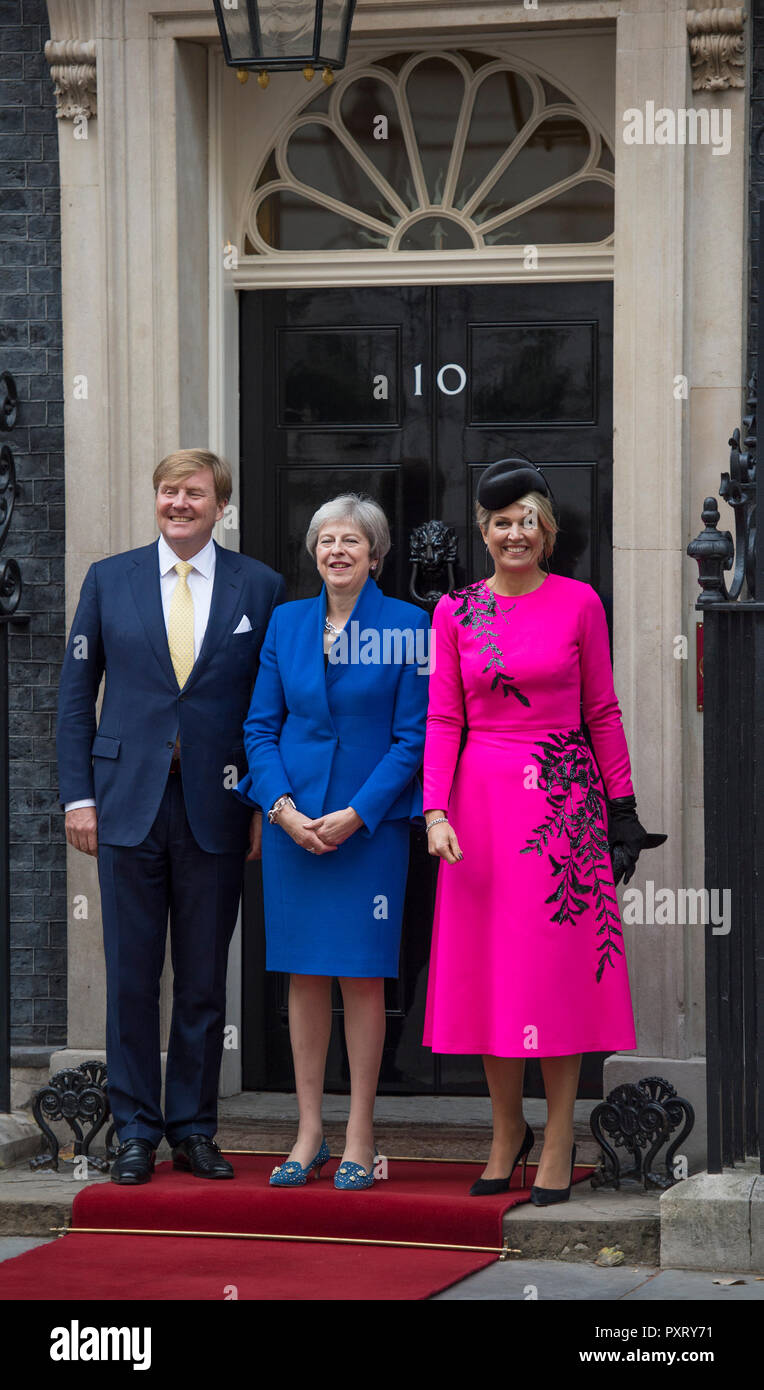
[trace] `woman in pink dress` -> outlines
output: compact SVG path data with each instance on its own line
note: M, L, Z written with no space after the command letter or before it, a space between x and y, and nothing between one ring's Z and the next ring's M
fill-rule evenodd
M524 1059L540 1058L548 1108L544 1145L531 1198L539 1206L568 1198L575 1156L573 1118L582 1052L635 1049L636 1037L613 864L629 878L640 849L665 837L647 836L636 816L628 753L613 681L606 617L601 601L589 584L547 572L538 563L552 552L557 528L548 487L541 472L520 456L486 468L478 489L477 519L496 572L443 596L436 606L424 766L424 804L430 853L440 858L423 1042L437 1053L482 1054L493 1111L493 1141L486 1169L471 1191L475 1195L506 1190L516 1162L526 1162L535 1138L522 1112ZM596 763L581 727L582 716L591 736ZM463 723L469 731L460 757Z

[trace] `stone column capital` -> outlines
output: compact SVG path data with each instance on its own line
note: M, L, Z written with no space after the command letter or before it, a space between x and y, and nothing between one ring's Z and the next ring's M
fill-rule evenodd
M721 91L732 87L741 88L745 86L744 68L744 44L743 27L746 16L743 8L713 5L703 10L690 9L687 13L687 27L689 38L693 90Z
M94 39L83 40L70 38L61 40L50 39L45 43L44 52L49 65L55 89L57 118L95 117L97 113L96 106L97 87L96 72L96 44Z

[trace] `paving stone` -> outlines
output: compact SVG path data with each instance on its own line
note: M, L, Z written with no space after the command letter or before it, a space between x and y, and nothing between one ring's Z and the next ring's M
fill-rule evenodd
M726 1287L713 1284L715 1273L690 1270L662 1270L650 1265L630 1265L606 1270L593 1265L575 1265L553 1261L511 1260L489 1266L434 1297L432 1301L530 1300L595 1301L648 1301L663 1302L705 1300L719 1302L764 1300L764 1282L757 1283L751 1274L740 1275L744 1283Z
M57 1237L53 1236L48 1238L36 1237L11 1237L0 1237L0 1262L24 1253L39 1246L48 1244Z

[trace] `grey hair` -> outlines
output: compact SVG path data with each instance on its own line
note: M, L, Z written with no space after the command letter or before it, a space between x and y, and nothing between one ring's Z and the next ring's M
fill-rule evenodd
M326 502L316 511L311 519L305 539L306 548L315 562L318 536L324 525L346 519L359 527L369 542L370 560L376 560L377 564L373 574L375 579L379 579L382 571L384 558L391 548L389 525L384 511L376 501L364 494L344 493Z

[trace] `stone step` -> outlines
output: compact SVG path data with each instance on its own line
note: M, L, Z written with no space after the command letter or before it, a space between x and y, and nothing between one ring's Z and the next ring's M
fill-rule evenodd
M503 1222L504 1237L513 1253L509 1258L560 1260L572 1262L593 1262L601 1250L615 1248L624 1254L621 1263L659 1266L660 1262L660 1194L654 1190L646 1192L640 1188L613 1190L592 1189L587 1180L572 1187L570 1201L545 1208L524 1204L507 1212Z
M570 1200L547 1209L525 1204L508 1212L504 1219L504 1238L511 1250L509 1258L592 1261L603 1247L618 1247L626 1263L659 1264L660 1233L658 1193L623 1189L619 1192L593 1190L586 1179L573 1187ZM50 1236L54 1230L70 1224L73 1200L84 1181L74 1177L71 1166L62 1161L59 1171L31 1170L26 1162L0 1172L0 1235ZM379 1127L379 1149L389 1157L439 1157L470 1159L482 1145L479 1161L484 1161L486 1134L479 1126L472 1132L436 1134L431 1127L389 1126ZM239 1127L217 1136L222 1148L267 1151L279 1159L290 1149L293 1133L280 1128ZM342 1153L343 1127L327 1125L327 1136L334 1157ZM157 1154L160 1161L171 1155L164 1141ZM108 1175L94 1174L86 1182L109 1181ZM527 1169L528 1187L536 1174L533 1163ZM479 1201L465 1193L465 1201Z
M391 1158L435 1158L485 1163L490 1145L490 1129L481 1125L454 1126L449 1125L405 1123L399 1120L376 1120L375 1135L379 1151ZM255 1149L283 1156L290 1151L295 1139L296 1125L294 1120L252 1119L225 1119L220 1123L216 1139L221 1148L244 1151ZM578 1123L574 1128L574 1139L577 1149L577 1162L596 1164L599 1149L588 1127ZM333 1155L342 1155L345 1130L343 1121L336 1120L325 1123L324 1131ZM534 1170L541 1152L543 1134L536 1129L537 1138L528 1166L528 1173Z
M627 1263L659 1264L659 1193L623 1187L617 1192L592 1188L587 1178L573 1187L569 1202L542 1209L527 1203L506 1213L503 1234L511 1250L523 1252L509 1257L592 1262L603 1247L618 1247ZM375 1113L375 1134L380 1152L387 1157L485 1162L491 1140L491 1105L486 1097L386 1097L378 1098ZM51 1235L51 1228L69 1225L73 1200L82 1183L63 1160L58 1171L29 1169L28 1162L17 1162L0 1173L0 1235ZM281 1160L292 1146L296 1132L297 1108L293 1094L246 1092L220 1100L217 1142L223 1150L266 1152ZM325 1132L333 1157L342 1154L348 1097L327 1094L324 1103ZM576 1101L574 1131L578 1163L595 1165L599 1151L588 1124L594 1101ZM542 1101L527 1097L523 1111L537 1138L526 1173L528 1186L534 1181L542 1144L547 1105ZM171 1157L165 1141L158 1150L159 1160ZM93 1174L87 1181L109 1181L108 1175ZM64 1144L69 1137L63 1127L59 1136Z
M378 1096L375 1106L375 1134L380 1151L391 1157L428 1157L485 1162L491 1142L491 1107L488 1097ZM254 1147L286 1153L292 1148L297 1127L297 1107L295 1095L287 1093L245 1092L219 1100L217 1143L243 1149ZM323 1106L325 1132L333 1153L342 1152L349 1097L327 1093ZM595 1101L578 1100L574 1112L574 1140L580 1162L596 1163L599 1150L588 1123ZM540 1157L547 1106L543 1100L526 1097L523 1113L537 1135L532 1160Z
M506 1213L503 1225L504 1237L513 1253L509 1258L592 1261L604 1247L615 1247L623 1252L624 1263L659 1264L660 1238L659 1193L624 1187L619 1191L592 1189L587 1179L573 1186L569 1202L542 1209L527 1203ZM380 1152L389 1158L431 1158L485 1162L491 1134L485 1125L461 1126L376 1121L375 1134ZM218 1132L217 1141L224 1149L245 1151L257 1149L283 1159L294 1141L294 1121L275 1125L270 1120L225 1121ZM599 1150L587 1125L579 1123L574 1128L578 1163L595 1165ZM328 1122L324 1129L333 1157L342 1155L344 1124ZM527 1186L533 1183L543 1135L539 1134L527 1168Z

